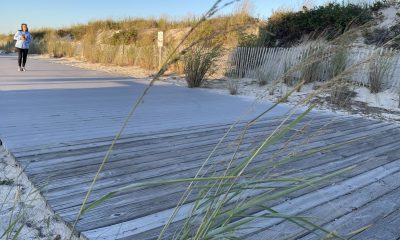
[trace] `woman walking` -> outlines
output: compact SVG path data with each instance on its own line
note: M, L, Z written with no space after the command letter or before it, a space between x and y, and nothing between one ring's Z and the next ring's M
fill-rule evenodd
M32 40L32 37L28 30L28 28L27 24L23 23L22 25L21 23L21 30L18 30L15 35L14 38L16 40L16 44L15 46L17 50L18 54L18 71L26 71L25 65L26 65L27 58L29 46Z

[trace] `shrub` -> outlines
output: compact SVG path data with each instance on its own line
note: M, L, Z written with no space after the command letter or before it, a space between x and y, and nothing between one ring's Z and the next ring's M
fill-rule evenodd
M392 1L393 4L393 1L389 0L384 0L382 1L375 1L372 5L371 7L370 7L373 12L377 12L384 8L389 7Z
M12 40L12 35L2 34L0 34L0 44L2 41L2 43Z
M328 78L331 79L336 77L342 73L346 68L347 64L348 54L349 49L348 48L343 46L340 46L335 49L334 48L334 53L329 64L329 73Z
M314 62L310 63L305 63L307 64L303 66L301 73L301 80L305 82L303 83L306 84L312 83L318 81L319 71L319 63L317 62Z
M335 105L341 108L346 107L351 103L351 99L356 96L356 93L350 89L350 84L344 81L334 81L334 82L333 86L329 89L330 91L330 100L331 104Z
M70 57L74 56L75 52L75 48L72 42L63 40L58 36L56 32L52 32L48 34L47 34L45 38L41 41L42 49L41 51L44 52L46 51L50 56L57 58L66 57Z
M227 80L227 87L229 91L230 94L232 95L236 95L238 92L238 79L235 79L231 78Z
M158 48L155 46L144 46L139 48L137 61L136 64L138 66L143 67L143 68L152 70L153 69L157 69L159 64L158 57Z
M290 67L288 63L286 61L284 65L284 70L282 78L283 83L287 85L288 86L293 86L294 84L294 80L290 72L288 71L290 71Z
M399 37L400 33L400 24L398 23L388 28L375 28L371 30L364 31L363 34L364 39L364 43L369 45L373 44L377 46L381 46L386 45L384 46L393 48L397 49L400 49L400 41Z
M369 76L368 78L370 90L371 93L378 93L382 91L383 84L385 79L388 75L390 69L392 65L392 58L389 56L380 56L372 59L369 63Z
M43 40L41 40L33 39L30 46L29 51L30 54L40 54L47 53L47 49L46 42Z
M257 35L251 34L244 34L240 36L239 35L238 45L241 47L256 47L262 45L262 43Z
M323 70L321 67L321 60L322 62L324 52L323 52L322 48L318 48L312 47L310 45L309 50L304 51L302 59L300 64L301 72L301 81L304 81L305 85L306 84L314 82L319 81L322 79L320 77Z
M364 43L369 45L373 44L377 46L381 46L386 42L392 38L390 30L387 28L382 28L374 28L373 30L367 31L363 33L364 39Z
M275 13L269 18L264 30L273 34L264 40L264 46L291 46L301 40L301 38L305 35L311 34L314 39L322 35L326 36L327 39L332 39L341 34L348 28L350 24L360 25L372 20L372 11L367 7L353 4L343 5L336 3L329 3L329 4L302 11L294 12L279 12Z
M130 29L128 30L121 30L113 34L109 40L108 38L108 43L112 45L124 45L133 44L137 41L138 35L138 33L136 29Z
M7 41L6 43L0 45L0 49L3 50L4 50L5 53L10 53L15 51L15 45L14 41L10 40L11 41Z
M259 68L255 70L255 74L257 82L258 82L259 86L263 86L267 84L272 82L274 80L272 71L267 71L271 69L266 69L265 67L263 68Z
M221 53L221 45L210 47L205 44L203 45L194 47L187 52L183 57L185 78L186 78L187 83L190 88L196 87L200 87L203 83L206 75L212 73L214 69L215 65L215 61L217 60Z

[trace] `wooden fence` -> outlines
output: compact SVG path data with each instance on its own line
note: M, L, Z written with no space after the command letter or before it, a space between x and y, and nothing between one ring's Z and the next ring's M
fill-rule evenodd
M293 82L300 81L304 76L306 71L312 71L313 77L316 81L326 81L332 79L332 68L334 59L340 48L336 46L326 45L310 45L301 47L285 48L247 47L240 47L234 50L229 57L228 68L226 74L230 77L241 78L245 77L256 78L261 74L269 79L279 80L289 77ZM382 84L382 89L399 92L400 88L400 72L399 51L393 49L383 48L353 48L342 49L346 53L344 71L339 75L344 79L361 86L370 87L370 78L379 77Z

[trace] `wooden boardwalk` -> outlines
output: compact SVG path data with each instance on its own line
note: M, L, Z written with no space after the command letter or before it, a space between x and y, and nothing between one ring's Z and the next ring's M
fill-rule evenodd
M294 193L271 203L274 209L283 213L312 217L312 221L328 229L344 235L361 228L370 225L368 229L355 235L353 239L400 239L400 193L400 128L396 124L346 116L312 112L284 137L263 152L249 167L244 175L251 175L254 169L261 170L267 160L271 162L290 156L300 156L295 160L266 170L268 174L294 177L323 176L356 165L353 170L342 175ZM97 121L96 114L100 113L95 104L101 102L101 98L93 91L89 91L94 97L90 112L75 119L65 116L51 120L51 124L44 124L39 121L53 116L51 112L28 119L16 121L12 130L13 120L18 119L18 112L9 110L10 114L0 121L0 135L34 184L40 188L50 207L68 223L74 221L89 185L112 139L112 125L104 115L104 122ZM200 118L189 124L185 119L191 114L179 112L190 108L171 109L176 117L174 124L167 123L162 127L150 127L164 119L155 119L146 127L135 130L146 123L145 119L133 125L117 143L110 160L102 172L90 199L92 201L112 190L136 182L193 177L211 151L232 124L227 117L216 115L211 119L199 116L192 108L192 114ZM77 230L90 239L154 239L170 215L187 186L183 184L140 188L122 193L85 214L78 222ZM237 232L237 236L242 239L319 239L314 235L289 222L278 219L261 219L251 222L250 226ZM239 151L240 161L281 123L283 108L271 115L259 120L247 131ZM245 126L244 121L237 125L222 143L207 166L215 172L223 171L226 160L230 158L235 148L233 144L242 133ZM35 101L43 95L54 94L67 94L65 89L53 92L12 90L3 95L3 100L11 101L14 95ZM240 105L241 99L232 107L232 97L226 102L222 96L213 99L217 106L228 108L240 108L234 114L239 114L246 106ZM86 107L77 108L79 101L75 99L77 105L71 104L74 108L67 108L64 112L74 114ZM114 106L115 110L106 114L110 117L122 118L123 112ZM179 226L186 215L182 211L176 218L172 229ZM84 121L94 117L92 130L81 132L87 126ZM157 93L180 91L179 88L160 87ZM183 208L189 210L195 196L191 196ZM221 109L208 109L209 113L226 112ZM122 90L118 88L108 88L107 94ZM262 214L264 209L254 209L253 214ZM260 104L254 113L266 108ZM13 107L23 108L23 104L19 103ZM257 195L259 191L254 190L250 194ZM213 94L208 94L208 99L214 98ZM83 100L91 99L87 94ZM100 129L99 134L90 135ZM1 106L7 108L3 101ZM54 105L53 111L59 108ZM112 109L112 103L107 108Z

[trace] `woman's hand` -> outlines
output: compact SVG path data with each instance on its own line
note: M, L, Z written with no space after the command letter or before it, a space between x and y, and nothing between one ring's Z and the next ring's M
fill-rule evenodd
M25 35L21 35L21 40L24 41L26 40L26 36Z

